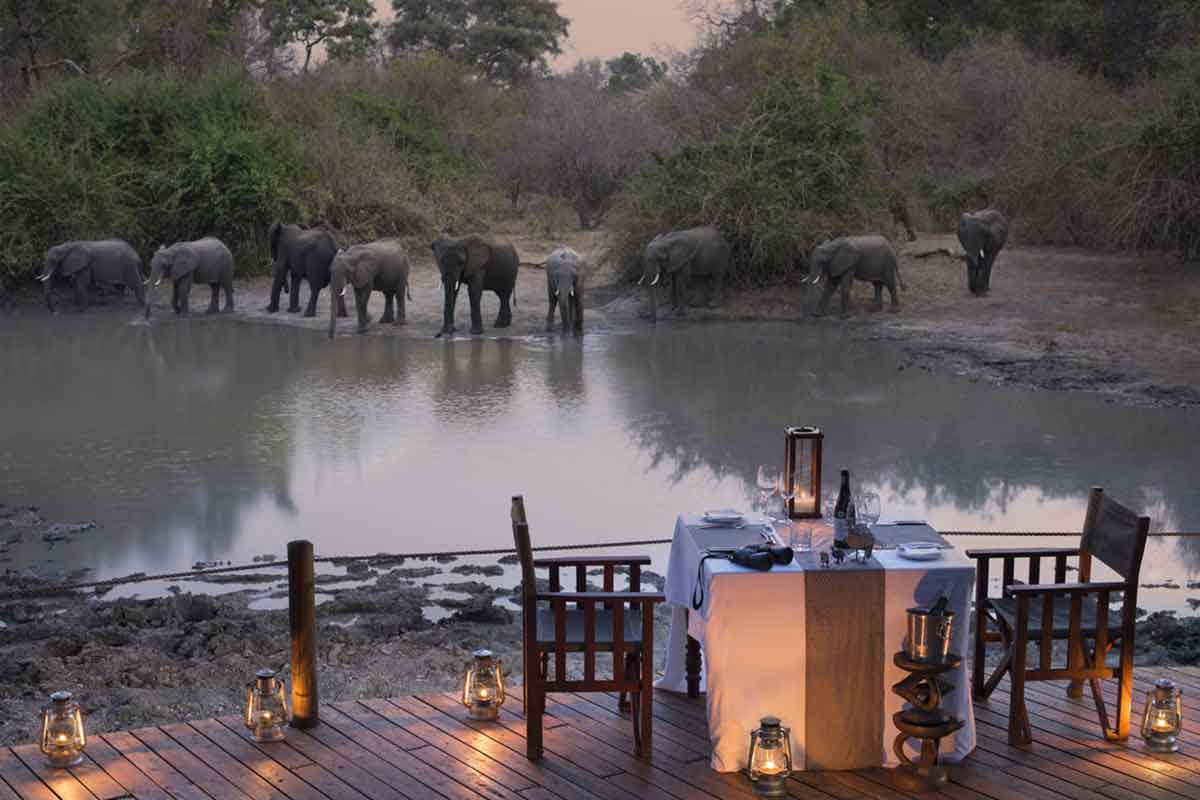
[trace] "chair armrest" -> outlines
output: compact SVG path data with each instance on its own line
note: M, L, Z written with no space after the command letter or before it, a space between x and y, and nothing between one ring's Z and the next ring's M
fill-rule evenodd
M636 555L627 556L595 556L542 558L534 560L534 567L559 567L624 565L628 566L637 565L649 565L652 559L648 556Z
M1011 585L1005 588L1005 594L1013 596L1028 595L1038 595L1050 593L1057 594L1084 594L1097 593L1103 591L1124 591L1128 589L1128 584L1121 582L1090 582L1086 583L1041 584L1029 585Z
M633 602L648 602L655 603L665 601L665 594L657 592L601 592L552 592L538 593L535 599L539 601L554 601L579 602L602 601Z
M1004 557L1043 557L1066 556L1078 556L1080 551L1078 547L1071 548L1024 548L1002 549L972 549L964 552L967 557L975 559L986 559Z

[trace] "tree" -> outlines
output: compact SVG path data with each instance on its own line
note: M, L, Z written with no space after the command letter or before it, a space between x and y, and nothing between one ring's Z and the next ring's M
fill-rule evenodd
M55 67L64 66L73 71L82 74L87 65L86 25L83 4L78 0L0 0L0 61L12 61L21 74L26 88L30 89L42 71Z
M492 80L513 83L530 74L547 71L546 56L561 54L560 41L567 35L569 20L559 14L556 0L392 0L395 17L389 33L389 43L394 54L436 50L476 68Z
M643 90L660 81L666 76L667 64L650 57L626 51L619 57L608 60L605 64L608 74L607 87L609 91L620 93L631 91Z
M370 20L374 13L374 8L370 0L270 0L264 11L272 42L281 47L295 42L303 48L304 56L301 71L308 72L314 49L323 44L332 59L346 60L362 54L369 48L374 38L376 27Z

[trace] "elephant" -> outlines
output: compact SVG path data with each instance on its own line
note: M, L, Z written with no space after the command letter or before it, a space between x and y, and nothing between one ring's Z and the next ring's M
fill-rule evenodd
M990 278L995 258L1006 242L1009 229L1008 221L1000 211L991 208L980 211L964 213L960 216L957 232L958 238L964 249L968 273L968 288L971 293L978 296L986 295L990 289Z
M52 288L54 278L58 276L73 278L77 306L86 309L88 305L88 289L91 284L97 283L113 285L118 284L132 289L139 302L144 304L146 300L141 270L142 260L136 251L125 241L113 239L92 241L69 241L55 246L46 251L44 272L37 278L42 282L45 301L49 310L54 311Z
M173 282L172 307L180 316L189 312L189 294L193 282L209 284L211 291L211 298L207 313L212 314L218 312L218 297L220 290L224 289L225 301L223 311L227 313L233 311L233 256L224 243L212 236L198 240L175 243L169 247L161 246L151 259L151 273L146 282L149 287L145 313L147 320L151 312L154 289L166 278Z
M712 281L709 298L709 307L719 306L723 299L723 284L730 265L730 245L716 228L708 226L657 235L645 248L643 259L643 276L638 280L639 285L649 279L651 321L657 321L657 306L656 287L664 271L672 277L672 305L679 317L686 315L689 301L689 281L692 276L710 277Z
M850 290L854 279L873 282L875 293L871 311L882 310L882 291L885 286L890 294L892 312L898 311L900 306L897 296L897 283L902 290L906 288L900 275L897 258L887 239L877 235L842 237L826 241L815 249L810 264L811 285L816 285L823 278L829 279L822 295L817 315L822 316L827 313L829 301L835 289L841 288L842 315L847 313Z
M519 261L516 250L506 238L496 236L474 234L456 238L439 238L430 245L441 276L444 298L443 324L436 337L452 334L455 330L454 321L455 306L459 290L464 283L468 289L471 318L471 335L483 334L481 307L482 292L486 290L494 292L500 300L500 310L494 325L497 329L510 327L512 317L509 300L514 297Z
M583 260L579 253L568 247L560 247L553 251L544 264L547 279L548 307L546 330L552 331L556 305L561 304L562 329L564 333L583 334L583 295L582 274Z
M335 298L342 298L349 287L354 289L358 320L357 333L367 332L370 319L367 313L368 302L373 289L385 294L385 311L379 322L406 325L405 297L409 290L410 263L402 243L396 238L387 238L338 250L331 265L331 291ZM337 304L330 302L329 338L333 338L336 332Z
M330 284L330 265L339 248L333 234L322 228L310 229L300 225L283 224L276 222L270 227L269 235L273 275L269 306L265 309L270 313L278 313L280 293L287 290L290 276L290 292L288 312L293 313L299 312L300 280L307 280L310 288L309 302L302 316L315 317L319 292ZM335 297L339 317L347 316L344 298Z

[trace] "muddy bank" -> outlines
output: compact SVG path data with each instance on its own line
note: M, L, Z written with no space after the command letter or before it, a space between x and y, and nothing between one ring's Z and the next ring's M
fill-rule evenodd
M50 691L70 689L83 704L91 731L103 731L239 712L245 685L260 667L286 670L290 655L287 610L254 610L250 604L271 590L245 589L223 594L205 594L205 588L218 590L210 575L203 580L180 581L169 589L170 596L154 599L107 599L94 591L0 601L0 744L26 743L35 739L38 711ZM351 571L361 585L345 587L323 580L318 592L329 598L319 606L319 690L324 701L457 689L472 650L487 647L500 654L510 681L521 683L521 646L516 587L497 586L463 576L494 573L495 562L480 561L449 568L434 566L376 566ZM0 533L6 539L37 536L69 527L45 522L34 508L0 507ZM86 579L86 573L19 572L0 572L0 595ZM666 613L659 612L659 664L667 627ZM430 606L444 610L436 622L428 614ZM662 582L651 573L647 582Z
M1049 390L1100 392L1117 402L1149 406L1200 406L1200 268L1164 254L1105 253L1066 248L1009 245L997 259L990 295L981 299L967 293L964 263L951 255L959 249L953 235L930 235L898 248L904 284L899 313L869 313L871 286L856 283L849 317L837 315L837 299L828 318L811 316L817 293L797 285L729 289L722 309L693 308L685 321L667 315L665 286L661 288L659 325L699 324L722 320L778 320L798 323L797 337L810 325L837 326L853 339L892 341L903 347L907 357L897 367L951 372L991 383ZM528 236L512 236L523 261L538 262L560 243L574 246L588 261L585 326L594 331L648 326L646 292L624 282L606 256L604 233L587 231L554 241ZM407 325L373 325L368 335L432 338L441 325L441 293L438 274L426 246L411 243L413 299L407 303ZM519 277L513 327L499 331L491 327L499 306L494 295L484 293L483 310L485 336L545 336L548 303L543 272L527 267ZM237 321L305 327L324 334L328 328L328 297L323 292L315 319L284 311L268 315L269 281L258 279L238 283L234 316ZM133 301L110 295L96 298L95 313L131 313ZM25 291L17 305L23 313L35 313L41 297ZM460 298L457 320L462 338L469 323L467 300ZM347 318L338 322L338 336L354 336L354 322ZM154 310L157 324L170 324L172 313L164 305ZM372 316L382 314L382 298L374 296ZM62 313L75 313L68 302L59 302ZM308 301L307 284L299 296L302 308ZM196 305L207 296L197 288Z

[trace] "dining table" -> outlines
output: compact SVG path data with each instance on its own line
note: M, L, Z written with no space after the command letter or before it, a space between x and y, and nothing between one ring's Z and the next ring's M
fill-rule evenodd
M812 529L812 548L764 572L740 566L723 557L704 557L707 551L781 538L773 522L762 514L748 513L736 522L713 524L700 512L678 516L670 549L665 596L671 619L664 670L655 687L676 692L704 692L714 771L727 772L745 769L750 735L764 717L777 716L790 732L793 770L843 770L899 764L893 749L898 732L892 718L906 703L891 687L909 676L894 659L906 647L908 608L932 606L943 593L948 599L947 610L955 615L951 631L951 653L964 655L960 665L942 676L953 687L943 695L942 707L965 724L940 742L939 759L954 764L975 749L975 728L965 656L975 565L923 521L873 525L875 545L868 558L861 552L823 564L820 553L831 553L834 527L822 520L792 520L792 526ZM919 542L928 549L916 553L899 546ZM906 753L915 757L917 749L906 745ZM902 557L902 550L923 560Z

